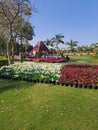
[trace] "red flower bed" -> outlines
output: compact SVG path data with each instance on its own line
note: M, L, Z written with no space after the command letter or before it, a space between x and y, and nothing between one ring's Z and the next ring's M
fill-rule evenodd
M45 60L43 61L50 63L56 63L65 62L67 60L64 58L45 58Z
M59 63L67 61L65 58L37 58L29 57L25 57L27 58L31 61L38 61L42 62L43 60L43 62L52 63Z
M89 65L76 65L72 64L74 65L66 65L62 68L61 72L61 76L59 82L64 84L68 83L67 84L77 85L92 86L97 86L98 88L98 65L93 66Z

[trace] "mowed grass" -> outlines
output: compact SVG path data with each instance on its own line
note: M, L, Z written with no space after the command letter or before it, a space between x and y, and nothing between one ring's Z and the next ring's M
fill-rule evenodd
M98 90L84 89L74 88L57 85L53 85L37 83L32 83L30 82L20 81L0 80L0 130L98 130Z
M70 56L70 62L69 60L68 65L69 63L78 64L87 64L96 65L97 64L98 66L98 58L96 57L97 58L92 58L94 57L87 55L89 56L82 56L72 55L74 56Z

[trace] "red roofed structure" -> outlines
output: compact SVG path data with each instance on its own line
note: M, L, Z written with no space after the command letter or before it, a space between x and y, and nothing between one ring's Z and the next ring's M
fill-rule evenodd
M38 41L35 46L34 48L33 46L33 53L36 54L36 52L48 52L46 53L50 54L50 52L48 48L46 46L43 41Z

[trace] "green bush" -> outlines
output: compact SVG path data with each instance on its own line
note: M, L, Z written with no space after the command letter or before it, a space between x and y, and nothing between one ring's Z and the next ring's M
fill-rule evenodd
M41 58L43 54L43 52L37 52L35 56L39 58Z
M0 67L6 65L8 65L8 59L6 58L0 58Z

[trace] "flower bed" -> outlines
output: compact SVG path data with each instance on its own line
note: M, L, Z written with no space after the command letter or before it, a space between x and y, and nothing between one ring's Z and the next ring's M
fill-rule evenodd
M94 87L98 87L98 65L93 66L89 65L67 65L63 67L61 71L61 76L59 81L60 83L69 85L77 87L83 87L87 88L87 87L91 88Z
M98 89L98 65L93 66L89 65L66 65L64 66L61 64L56 63L55 66L51 63L43 63L45 64L39 63L32 63L30 64L24 63L20 64L22 63L18 64L14 64L9 66L4 66L0 68L0 77L3 78L7 78L11 79L24 80L36 82L54 83L57 83L68 86L81 87L87 88L91 88Z
M4 66L0 68L0 77L14 79L24 80L33 81L48 82L58 82L58 81L60 77L60 72L62 65L58 64L54 65L50 63L50 64L45 63L47 64L34 63L30 64L23 63L21 64L15 64L8 66Z
M68 59L62 58L49 58L51 57L45 58L39 58L27 57L30 61L41 62L53 63L57 63L66 62L67 60Z

